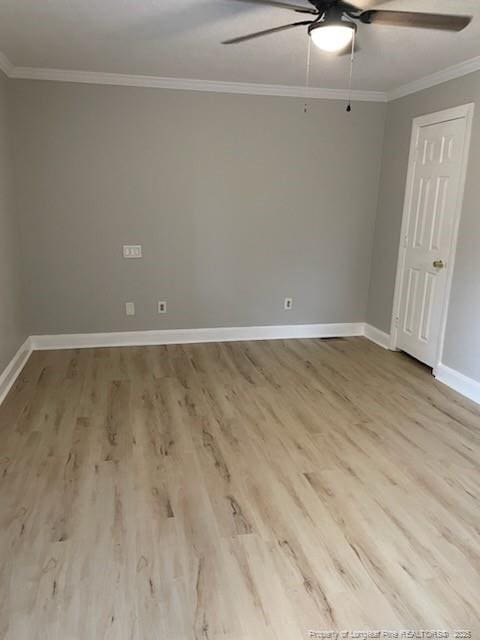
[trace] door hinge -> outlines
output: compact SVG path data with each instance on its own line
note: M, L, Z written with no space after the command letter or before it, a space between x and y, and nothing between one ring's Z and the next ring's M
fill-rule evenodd
M399 321L400 319L398 315L394 320L394 324L395 328L398 328L399 326Z

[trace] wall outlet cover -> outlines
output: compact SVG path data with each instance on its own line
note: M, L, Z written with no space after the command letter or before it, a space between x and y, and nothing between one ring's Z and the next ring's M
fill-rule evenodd
M129 259L135 259L142 258L142 245L124 245L123 248L123 257Z

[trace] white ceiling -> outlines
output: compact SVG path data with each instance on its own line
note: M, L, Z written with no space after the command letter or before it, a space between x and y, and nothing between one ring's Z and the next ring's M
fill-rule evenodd
M302 28L231 46L220 45L222 40L246 33L302 19L300 15L278 8L262 7L232 0L0 0L0 49L15 66L64 69L209 80L302 86L305 81L307 34ZM480 55L480 0L384 0L384 8L474 15L474 21L465 31L458 34L413 29L360 25L358 35L361 48L356 57L353 88L365 90L387 91L458 63ZM348 78L349 56L331 57L312 47L311 86L337 89L345 88ZM298 0L298 4L307 4L306 0Z

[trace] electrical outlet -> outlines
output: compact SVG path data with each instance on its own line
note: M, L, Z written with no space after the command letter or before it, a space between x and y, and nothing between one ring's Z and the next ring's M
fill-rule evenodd
M125 302L125 307L126 315L129 316L134 316L135 314L135 304L132 302L127 302L126 304Z
M158 314L166 314L167 312L167 302L165 301L159 301L158 304Z
M293 307L293 298L285 298L284 303L284 309L287 310L291 310Z
M142 246L140 245L124 245L123 248L123 257L129 259L142 258Z

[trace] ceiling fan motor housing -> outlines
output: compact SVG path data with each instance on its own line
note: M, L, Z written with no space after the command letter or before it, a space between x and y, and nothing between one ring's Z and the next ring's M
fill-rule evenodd
M357 29L357 24L352 20L345 16L344 11L341 6L333 5L325 11L323 15L319 16L319 19L314 21L308 27L309 36L315 29L329 26L339 26L351 28L355 33Z

